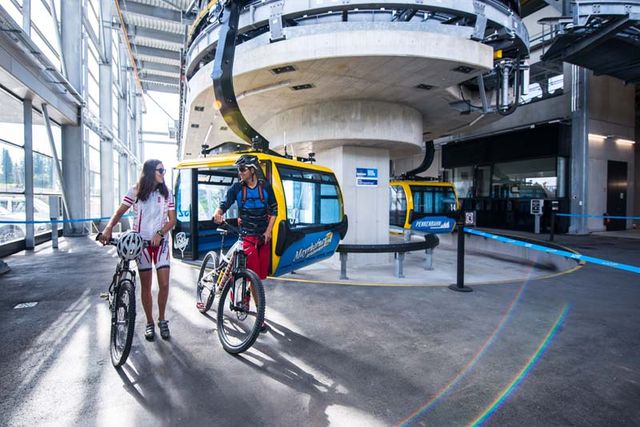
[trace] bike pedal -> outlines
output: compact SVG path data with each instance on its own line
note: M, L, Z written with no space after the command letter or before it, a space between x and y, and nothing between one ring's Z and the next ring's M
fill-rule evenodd
M108 300L109 296L110 295L106 292L104 292L100 294L100 298L104 300Z

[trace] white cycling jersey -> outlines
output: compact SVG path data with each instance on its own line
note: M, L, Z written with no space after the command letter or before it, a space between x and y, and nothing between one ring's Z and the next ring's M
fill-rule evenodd
M157 231L167 224L169 211L175 211L175 205L171 191L169 191L169 196L165 199L160 192L156 190L150 194L147 200L142 201L137 198L137 191L136 187L132 187L122 201L123 204L129 207L133 206L134 215L133 226L133 230L139 233L144 240L151 240Z

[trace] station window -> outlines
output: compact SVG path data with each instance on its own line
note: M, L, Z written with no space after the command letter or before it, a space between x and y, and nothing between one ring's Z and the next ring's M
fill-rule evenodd
M495 164L493 170L493 177L492 181L493 193L493 198L547 199L556 197L558 183L556 170L557 162L555 157L534 159Z
M287 210L287 219L293 227L301 227L325 224L335 224L341 222L341 206L340 195L337 182L333 175L325 172L277 165L284 190Z

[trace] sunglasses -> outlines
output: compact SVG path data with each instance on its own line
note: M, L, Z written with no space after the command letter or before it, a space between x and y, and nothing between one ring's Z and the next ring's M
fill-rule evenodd
M241 167L237 169L239 170L237 171L241 172L245 172L249 169L246 167Z
M166 169L162 168L158 168L154 170L156 170L156 172L158 172L162 175L164 175L166 173Z

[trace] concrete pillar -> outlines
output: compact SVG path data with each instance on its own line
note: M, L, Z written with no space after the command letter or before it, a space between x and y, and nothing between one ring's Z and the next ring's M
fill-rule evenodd
M32 127L33 119L32 101L26 98L23 102L24 138L24 154L25 158L24 162L25 184L25 205L26 221L34 221L34 173L33 150L33 125ZM33 223L26 223L25 244L26 249L31 250L35 248L34 227Z
M108 0L101 0L101 20L102 30L100 33L100 49L101 61L99 67L99 97L100 121L105 128L111 131L113 128L112 105L113 100L112 89L113 85L112 70L112 41L111 16L111 9L112 1ZM102 135L100 146L100 164L101 168L100 172L101 194L101 217L110 217L114 211L114 178L113 165L114 161L113 152L113 140L106 135ZM107 221L101 221L104 226Z
M571 95L570 99L572 120L571 137L571 213L578 215L588 215L588 181L589 159L588 124L589 119L588 110L588 70L571 64L569 68L571 75ZM584 234L588 233L588 217L571 217L569 233Z
M349 230L343 243L350 244L389 244L389 149L361 146L339 146L334 148L316 153L317 163L323 165L330 166L334 171L342 189L345 211L349 219ZM389 263L393 254L355 254L349 254L349 267L385 263ZM376 185L363 185L357 181L357 168L375 170L378 176Z
M86 185L84 170L87 166L85 163L83 121L79 111L79 126L62 125L62 162L64 191L68 196L70 218L84 218L86 197L85 192ZM83 64L81 56L82 42L82 24L83 4L82 0L66 0L61 3L61 10L62 50L69 81L78 92L82 93L82 80ZM85 235L89 232L86 224L78 223L65 223L64 230L64 236Z

